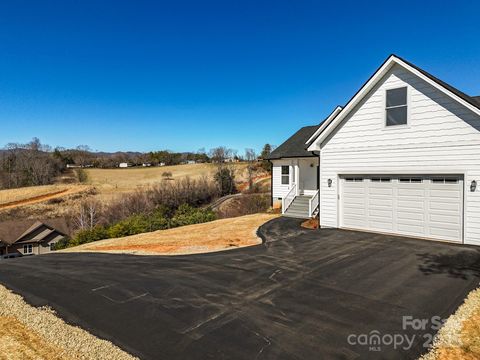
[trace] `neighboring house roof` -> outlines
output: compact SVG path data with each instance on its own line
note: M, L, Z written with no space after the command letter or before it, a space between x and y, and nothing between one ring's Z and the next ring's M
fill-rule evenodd
M7 221L0 223L0 242L6 245L11 245L15 243L38 242L49 241L55 238L59 235L66 236L69 234L69 228L64 218L58 218L56 219L50 219L41 221L29 220L19 220ZM44 229L32 237L27 239L27 236L40 229L42 226Z
M313 126L309 126L303 127L294 134L273 151L271 153L267 158L269 160L284 158L301 157L310 157L315 156L312 152L305 150L305 144L307 141L314 133L319 127L319 125L315 125Z
M319 132L315 139L314 138L308 148L309 151L318 151L320 148L320 143L324 141L327 137L356 106L395 64L399 65L418 76L439 90L452 98L479 115L480 115L480 96L473 97L466 94L430 74L424 70L405 60L395 55L391 55L378 69L348 102L343 109L323 130Z

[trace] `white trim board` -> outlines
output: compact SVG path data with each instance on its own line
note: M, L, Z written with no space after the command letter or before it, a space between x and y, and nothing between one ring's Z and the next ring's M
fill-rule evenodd
M307 140L305 144L307 145L309 144L324 130L341 111L343 109L341 106L337 106L331 114L324 121L311 137ZM310 150L310 146L308 151L317 151L321 149L319 147L314 150Z

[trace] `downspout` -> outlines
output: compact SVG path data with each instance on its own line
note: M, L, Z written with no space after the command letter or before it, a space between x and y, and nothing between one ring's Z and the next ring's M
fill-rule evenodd
M317 215L318 223L318 231L320 228L320 203L320 189L321 185L320 166L320 151L318 151L318 174L317 172L318 180L317 184L318 186L318 207L319 207ZM312 155L317 156L317 154L315 154L315 151L311 151Z
M273 207L273 162L270 160L268 160L270 164L271 182L270 186L271 194L270 199L272 209Z

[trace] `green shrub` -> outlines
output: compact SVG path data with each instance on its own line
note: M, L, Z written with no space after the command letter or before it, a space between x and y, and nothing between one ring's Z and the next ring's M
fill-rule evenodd
M77 169L76 168L75 172L77 179L79 183L87 183L88 181L88 172L81 168Z
M232 194L236 192L235 177L233 169L226 167L220 167L214 175L214 180L217 184L221 196Z
M70 240L68 238L64 238L55 243L54 248L55 250L59 250L64 249L70 246Z
M69 246L74 246L109 238L109 234L106 228L102 226L98 225L91 229L87 229L79 231L71 240L69 243Z
M150 230L148 218L143 215L134 215L119 222L108 229L108 233L110 238L115 238L128 236L146 232L149 232Z
M158 208L149 214L141 214L133 215L111 226L107 227L98 225L91 229L80 230L70 241L58 242L58 249L71 246L75 246L91 242L109 238L117 238L149 232L187 225L208 222L216 219L215 213L210 209L195 208L187 204L183 204L177 209L172 217L167 216L169 212L167 208L163 207Z
M171 220L171 227L175 227L187 225L207 222L212 221L216 219L216 215L211 209L207 209L195 208L189 205L185 204L179 207Z

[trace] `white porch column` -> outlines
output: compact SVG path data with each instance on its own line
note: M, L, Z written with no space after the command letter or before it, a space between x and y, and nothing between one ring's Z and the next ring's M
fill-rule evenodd
M296 192L296 196L300 195L299 194L299 161L297 158L295 165L295 176Z

